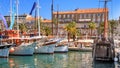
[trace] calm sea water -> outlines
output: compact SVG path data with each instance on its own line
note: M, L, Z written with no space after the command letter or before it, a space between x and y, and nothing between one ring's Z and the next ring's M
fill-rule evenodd
M43 54L39 54L31 56L11 56L8 58L0 58L0 68L119 68L118 65L118 63L107 63L101 62L103 63L97 63L92 61L92 53L90 52L70 52L66 53L57 53L50 55Z

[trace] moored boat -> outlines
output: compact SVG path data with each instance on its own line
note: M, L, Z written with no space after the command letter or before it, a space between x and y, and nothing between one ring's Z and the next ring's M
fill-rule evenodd
M11 48L10 51L10 55L15 55L24 56L33 55L35 46L36 46L36 42L32 42L34 41L34 39L28 38L13 38L15 41L16 39L19 40L19 43L16 43L15 42L16 46Z
M8 44L4 45L0 45L0 58L7 58L9 55L9 50L12 45L11 44Z
M55 51L53 52L58 53L64 53L68 52L68 46L66 45L57 45L59 46L55 46Z
M22 56L26 56L33 55L34 51L34 47L36 44L37 43L32 43L26 44L24 43L20 45L15 47L11 48L10 55Z
M55 47L56 43L57 42L48 42L42 45L40 45L38 44L39 45L35 48L35 52L33 53L40 53L49 54L53 54L54 52Z

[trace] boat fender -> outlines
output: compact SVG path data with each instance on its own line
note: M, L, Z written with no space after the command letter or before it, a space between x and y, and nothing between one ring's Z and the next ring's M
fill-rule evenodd
M117 56L116 58L115 56L114 61L117 62L118 60Z
M35 47L35 49L38 49L38 47Z

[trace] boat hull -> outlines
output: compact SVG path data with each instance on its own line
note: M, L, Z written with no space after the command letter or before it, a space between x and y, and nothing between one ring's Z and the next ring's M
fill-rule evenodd
M1 44L0 49L0 58L7 58L9 55L9 50L12 45L4 45L2 46Z
M68 52L68 46L57 46L56 45L55 50L54 52L57 53L64 53Z
M0 58L7 58L9 55L9 48L3 48L5 49L0 49Z
M34 46L35 48L34 44L35 43L28 45L24 45L16 47L14 47L14 51L9 53L11 54L9 55L22 56L28 56L33 55L34 51Z
M53 54L54 53L55 45L57 44L52 44L48 45L44 46L44 45L42 46L38 46L37 49L36 48L34 53L39 54L37 53L48 54Z

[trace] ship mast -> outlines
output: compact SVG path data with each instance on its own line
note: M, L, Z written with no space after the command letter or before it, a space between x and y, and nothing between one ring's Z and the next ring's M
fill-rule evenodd
M111 1L109 0L105 0L104 3L104 35L103 35L106 40L108 37L108 14L107 5L108 1Z
M37 9L38 21L38 27L39 37L40 35L40 26L39 15L39 0L37 0Z
M10 0L10 22L12 22L12 0Z
M16 0L16 4L17 12L17 24L18 36L19 38L19 28L18 17L18 7L19 3L18 2L20 1Z
M52 21L51 25L52 23L52 36L53 34L53 0L52 0L51 9L51 11Z

